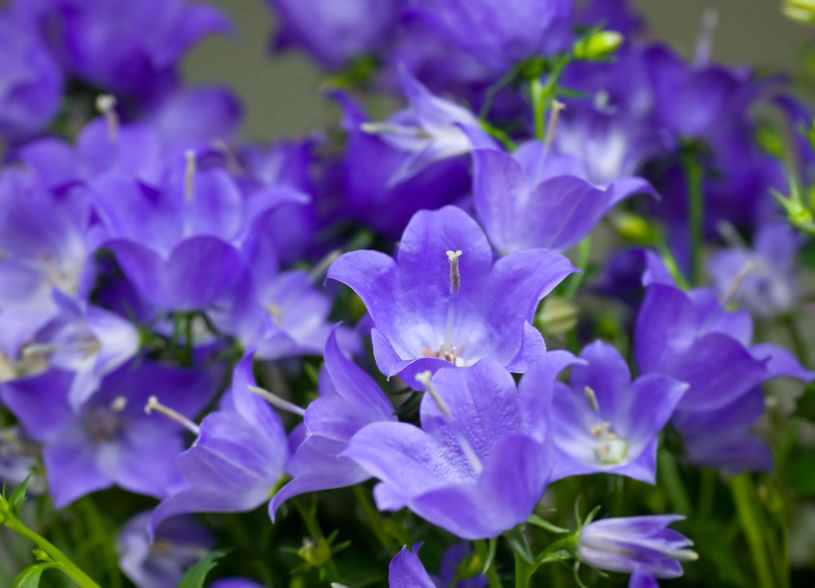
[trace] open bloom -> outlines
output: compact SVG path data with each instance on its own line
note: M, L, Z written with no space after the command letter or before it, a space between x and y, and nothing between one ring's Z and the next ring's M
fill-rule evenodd
M204 512L238 512L251 510L267 501L283 472L283 467L288 455L287 439L280 418L264 400L250 391L250 385L254 385L251 356L246 356L236 365L230 390L222 400L220 410L211 413L201 422L197 438L190 448L178 456L178 464L183 480L173 488L172 493L157 506L151 517L150 527L153 532L164 520L183 513Z
M537 249L513 253L493 262L493 253L483 232L474 220L459 208L448 206L435 211L421 211L415 214L404 233L395 259L379 252L366 250L347 253L332 264L327 276L349 286L362 298L376 326L371 333L375 358L380 369L388 377L401 373L409 385L414 385L412 375L427 369L435 370L446 365L469 366L486 357L521 371L525 346L543 348L540 333L524 324L532 319L538 302L573 270L569 261L558 253Z
M384 141L410 155L394 173L389 181L393 184L411 177L433 163L468 153L476 147L492 148L495 144L481 129L479 120L473 113L463 107L434 95L405 68L401 66L399 73L403 91L409 103L409 107L393 115L388 121L380 123L363 123L362 130L379 135Z
M427 572L418 555L420 545L416 544L411 551L406 545L394 556L389 565L388 582L389 588L435 588L439 586L454 586L458 588L480 588L487 585L487 579L483 576L479 575L466 579L460 579L456 572L456 570L462 559L468 555L466 544L456 544L447 549L443 556L439 577L433 577ZM453 579L457 579L454 584Z
M554 477L559 478L580 474L599 472L623 474L649 483L655 483L656 468L657 434L667 423L688 385L665 375L646 375L632 382L627 364L614 346L598 341L586 347L579 357L587 363L572 367L571 386L557 382L553 399L554 440L557 460Z
M656 577L670 578L682 576L681 562L694 561L699 557L691 549L693 542L676 531L669 529L668 525L684 517L677 515L660 515L611 518L595 521L585 526L580 533L578 544L578 557L585 563L596 568L618 572L647 574Z
M575 359L569 353L556 351L544 354L525 376L518 388L509 372L496 362L484 360L469 368L440 370L426 385L427 391L421 405L421 427L401 422L381 422L368 425L355 434L344 454L381 481L373 491L380 510L397 510L406 506L427 520L462 538L473 539L492 537L526 520L545 489L553 468L549 406L553 382L558 372Z
M343 355L337 341L336 328L329 337L325 347L325 371L320 383L320 397L309 404L304 415L304 437L285 466L293 479L281 488L268 505L272 519L278 507L291 497L302 493L349 486L366 480L370 475L353 461L340 455L345 450L354 434L366 425L375 422L396 420L392 406L378 385L359 367Z
M540 142L528 142L511 155L497 149L478 149L473 152L474 171L473 190L475 210L494 246L502 253L536 247L560 250L567 249L589 234L600 219L619 201L638 192L653 193L653 188L644 180L632 177L622 178L603 186L594 185L586 179L582 164L575 158L550 152L549 147Z
M210 391L209 377L203 372L166 367L158 364L143 362L137 365L126 364L102 380L99 390L75 411L71 408L68 397L72 374L54 369L37 376L5 383L2 388L3 399L31 436L43 446L43 457L50 493L57 507L61 508L87 493L117 485L130 491L161 498L180 480L176 459L183 449L181 430L177 423L145 414L144 408L149 396L154 396L180 414L191 417L207 403Z

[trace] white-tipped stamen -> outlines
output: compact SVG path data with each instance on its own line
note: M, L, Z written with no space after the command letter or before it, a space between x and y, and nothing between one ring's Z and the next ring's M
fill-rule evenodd
M430 134L423 128L416 126L407 126L384 122L365 122L360 125L360 129L364 132L370 134L388 134L423 139L429 138Z
M446 253L450 267L450 295L455 297L459 293L461 285L461 278L459 264L459 258L462 254L461 250L452 251L447 249Z
M445 419L450 419L451 413L449 407L432 384L431 382L432 374L429 370L416 374L415 379L422 384L437 406L439 410ZM480 475L483 470L483 466L477 455L467 439L458 430L452 430L463 452L477 475Z
M121 412L126 407L127 403L127 398L123 396L117 396L111 403L110 407L113 412Z
M434 401L440 411L445 418L449 418L451 414L449 408L430 381L433 373L428 370L418 373L415 377L416 381L423 385L425 389Z
M739 271L723 295L721 301L722 306L725 307L733 300L745 278L755 267L755 263L752 261L748 261Z
M145 407L145 413L150 414L154 411L159 413L182 426L197 436L201 432L198 425L188 418L175 410L159 402L156 396L150 396Z
M334 261L341 256L343 250L337 249L332 251L322 258L309 272L309 280L313 283L317 284L322 277Z
M555 137L560 114L566 107L565 104L555 99L552 102L551 108L544 138L544 146L547 151L550 149Z
M304 418L306 413L305 409L274 394L266 389L253 385L248 386L249 391L261 397L277 409L292 413Z
M694 59L694 63L698 66L703 66L709 63L712 54L713 40L718 22L718 13L716 9L708 8L703 12L701 24L697 41Z
M119 120L118 115L115 109L117 102L115 96L108 94L97 95L95 103L97 109L104 117L106 121L108 131L108 135L111 143L116 143L118 140Z
M187 202L191 202L193 200L195 191L195 177L197 169L197 165L196 154L194 150L189 149L185 151L185 163L184 186L184 197Z
M588 385L584 387L584 393L587 401L594 412L599 412L599 404L594 390Z

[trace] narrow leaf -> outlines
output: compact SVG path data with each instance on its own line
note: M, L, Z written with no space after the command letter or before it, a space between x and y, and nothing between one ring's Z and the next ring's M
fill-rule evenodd
M186 572L179 583L178 588L203 588L205 579L209 573L216 565L217 560L225 556L226 550L216 550L211 552L202 559L190 567Z
M32 565L26 568L15 577L11 584L12 588L38 588L40 583L40 579L43 572L50 568L59 567L59 564L55 562L49 562L47 563L41 563Z

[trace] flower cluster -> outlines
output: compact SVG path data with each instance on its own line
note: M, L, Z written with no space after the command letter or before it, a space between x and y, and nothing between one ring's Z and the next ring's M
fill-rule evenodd
M815 153L804 125L810 114L786 81L710 61L711 21L706 18L693 62L662 44L642 40L643 20L622 0L269 0L279 23L273 49L304 51L327 72L326 94L343 112L338 127L294 140L248 144L237 135L241 106L227 88L186 86L178 61L202 37L234 30L225 15L205 4L178 0L15 0L0 15L0 396L0 479L43 496L42 527L55 530L65 513L98 530L112 565L81 561L113 587L125 577L141 588L162 588L197 580L223 556L216 588L330 581L337 587L388 581L392 587L531 585L533 575L563 579L564 567L547 565L572 560L576 582L598 582L604 571L628 573L633 587L683 575L682 563L698 559L691 540L669 527L674 522L699 542L703 565L710 534L724 528L748 545L761 588L787 585L785 555L756 531L765 518L790 516L773 481L774 456L786 468L796 457L797 428L786 430L800 385L764 385L780 378L806 383L815 380L802 327L798 253L808 246L804 220L783 216L815 183ZM721 585L743 585L744 567L711 546ZM96 586L90 579L49 542L43 557L81 585ZM0 522L39 538L20 522L17 500L3 498ZM370 118L364 107L381 95L403 104L387 117ZM597 508L582 517L580 502Z

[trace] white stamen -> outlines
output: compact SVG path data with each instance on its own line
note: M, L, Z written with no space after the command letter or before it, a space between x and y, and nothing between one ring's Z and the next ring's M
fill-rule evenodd
M195 177L197 169L196 152L191 149L185 150L185 164L184 187L184 196L186 201L190 202L194 199L195 183Z
M309 272L309 280L313 283L318 283L320 279L334 261L342 255L342 250L337 249L330 252L313 267Z
M455 297L459 293L461 285L461 278L459 264L459 258L462 254L461 250L452 251L447 249L446 253L450 267L450 295Z
M306 413L306 410L282 398L263 388L252 385L248 386L249 391L261 397L277 409L285 411L304 417Z
M434 386L430 382L433 374L428 370L420 373L415 376L415 379L425 387L425 389L430 395L436 404L439 410L445 418L449 418L451 415L449 408L443 398L438 393Z
M433 374L428 370L420 373L416 375L416 380L422 384L430 395L445 419L449 419L451 415L449 407L430 381ZM451 428L466 458L477 475L480 475L483 470L483 466L477 455L468 440L457 430Z
M126 407L127 403L127 398L123 396L117 396L111 403L110 407L113 412L120 412Z
M552 102L551 109L544 139L544 145L547 150L550 148L554 140L557 127L561 111L566 108L565 104L555 99Z
M726 307L737 293L744 279L755 267L755 263L752 261L748 261L739 271L722 297L721 303L723 307Z
M595 393L592 388L587 385L584 387L584 391L586 399L590 406L595 412L599 412L599 404Z
M177 423L196 435L200 434L200 429L198 425L188 418L175 410L159 402L156 396L150 396L145 407L145 413L150 414L154 411L158 412L164 416Z
M694 61L697 66L703 66L709 63L712 52L713 40L717 26L718 20L718 13L714 8L709 8L704 11L697 41L695 53Z
M97 109L105 118L107 126L109 138L112 143L116 143L118 139L119 120L118 115L115 109L117 102L115 96L107 94L97 96L95 103Z

